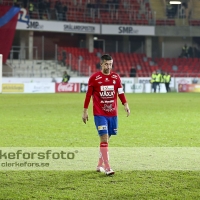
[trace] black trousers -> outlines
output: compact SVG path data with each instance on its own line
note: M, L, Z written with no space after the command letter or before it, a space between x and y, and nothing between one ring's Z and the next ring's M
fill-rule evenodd
M170 86L169 88L170 83L165 83L166 91L169 92L170 92Z
M153 82L153 89L155 94L158 87L158 91L160 91L160 87L159 82Z

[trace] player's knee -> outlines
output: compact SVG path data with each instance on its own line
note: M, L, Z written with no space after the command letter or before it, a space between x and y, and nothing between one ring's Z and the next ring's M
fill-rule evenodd
M108 134L104 134L100 136L100 142L107 142L108 143L109 138Z

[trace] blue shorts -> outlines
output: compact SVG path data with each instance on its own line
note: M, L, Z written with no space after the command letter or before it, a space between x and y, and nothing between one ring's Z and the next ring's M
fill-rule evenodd
M98 116L94 116L94 119L97 130L99 135L101 136L105 134L112 135L116 135L117 133L118 121L117 116L112 117Z

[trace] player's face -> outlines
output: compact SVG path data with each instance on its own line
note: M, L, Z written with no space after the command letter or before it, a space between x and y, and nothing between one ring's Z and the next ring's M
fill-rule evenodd
M102 69L102 73L105 74L110 74L110 72L112 68L113 60L104 60L104 61L101 65Z

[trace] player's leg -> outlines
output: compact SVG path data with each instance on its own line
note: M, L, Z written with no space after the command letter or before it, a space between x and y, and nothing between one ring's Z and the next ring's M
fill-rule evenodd
M108 142L109 138L108 133L108 125L106 117L102 116L94 116L94 119L95 123L100 139L100 146L99 159L97 167L97 171L101 171L105 166L108 167L109 167L108 154Z
M113 117L109 117L108 120L108 134L109 132L108 137L109 135L108 139L108 141L111 136L112 135L116 135L117 133L118 124L118 120L117 116ZM106 167L106 164L105 167L105 171L106 175L113 175L115 172L111 169L110 165ZM107 155L109 155L108 152L107 150ZM109 158L108 159L109 161Z
M109 158L108 145L109 137L107 133L106 134L100 135L100 150L101 158L99 158L99 161L98 166L104 165L105 170L106 169L110 168L109 162Z

